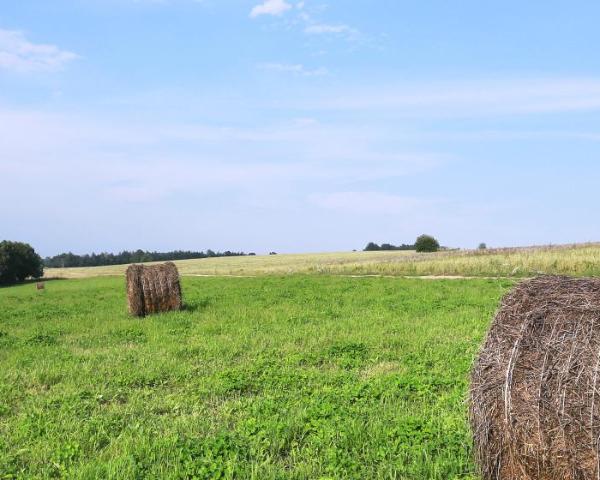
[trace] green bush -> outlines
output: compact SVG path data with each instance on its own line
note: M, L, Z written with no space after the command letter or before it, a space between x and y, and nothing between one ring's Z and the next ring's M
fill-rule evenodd
M3 285L21 282L29 277L39 277L43 276L43 264L41 258L29 244L19 242L3 241L0 244L0 285Z
M415 243L415 248L417 252L436 252L439 250L440 246L439 242L433 237L425 234L418 237Z

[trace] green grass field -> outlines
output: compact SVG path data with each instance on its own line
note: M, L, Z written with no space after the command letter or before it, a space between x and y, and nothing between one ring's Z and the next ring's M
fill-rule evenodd
M502 294L513 284L507 280L433 280L315 276L274 276L254 278L183 278L186 310L141 320L127 317L122 277L48 281L43 292L29 284L0 290L0 478L159 479L474 479L465 403L470 365Z
M478 251L446 251L430 254L401 251L385 252L359 252L285 255L246 257L227 257L180 261L176 262L181 275L234 275L245 276L296 274L355 275L421 276L513 277L518 278L534 276L542 273L551 274L586 276L600 275L600 244L577 244L575 245L497 249ZM126 265L84 268L46 269L46 277L80 278L105 275L119 275L124 273Z

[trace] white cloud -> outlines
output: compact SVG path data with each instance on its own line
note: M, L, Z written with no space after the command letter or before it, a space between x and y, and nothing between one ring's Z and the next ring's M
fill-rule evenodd
M250 17L255 18L261 15L270 15L279 16L292 8L292 6L284 0L266 0L261 4L257 5L252 8L250 15Z
M54 71L59 70L68 63L78 58L78 55L68 51L62 50L58 46L47 44L35 44L29 41L22 32L0 29L0 69L4 69L19 72L50 71Z
M265 63L263 64L259 64L258 67L264 70L286 73L290 73L302 76L321 76L329 74L326 68L307 69L303 64L293 64L271 63Z

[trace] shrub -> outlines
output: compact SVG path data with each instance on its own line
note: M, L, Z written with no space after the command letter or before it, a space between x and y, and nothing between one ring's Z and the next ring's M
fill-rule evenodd
M0 244L0 285L5 285L24 281L28 277L38 278L43 276L43 264L41 258L29 244L19 242L3 241Z
M436 252L439 250L440 246L439 242L433 237L425 234L418 237L415 243L415 248L417 252Z
M483 242L478 245L478 250L486 250L487 248L487 247L486 243L483 243Z

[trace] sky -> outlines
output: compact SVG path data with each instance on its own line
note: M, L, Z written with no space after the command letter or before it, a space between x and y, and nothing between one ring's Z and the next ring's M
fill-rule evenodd
M367 242L410 243L421 233L433 234L447 247L508 246L600 241L597 207L600 178L600 41L599 1L432 1L383 0L0 0L0 238L28 242L42 255L139 249L165 251L173 249L298 252L342 251L363 248Z

